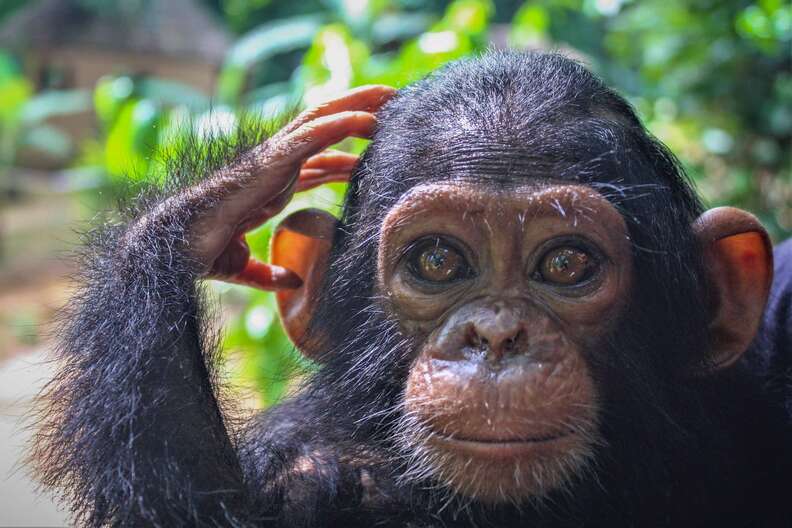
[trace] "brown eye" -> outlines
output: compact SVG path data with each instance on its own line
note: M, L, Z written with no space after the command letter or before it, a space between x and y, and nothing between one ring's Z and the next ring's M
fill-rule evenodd
M462 278L468 274L469 270L465 257L455 248L438 239L428 243L420 245L414 250L409 263L410 271L418 278L427 282L442 283L448 283Z
M549 251L541 260L538 271L540 278L546 282L557 285L568 286L580 283L591 277L596 269L596 264L590 255L583 250L571 247L561 247Z

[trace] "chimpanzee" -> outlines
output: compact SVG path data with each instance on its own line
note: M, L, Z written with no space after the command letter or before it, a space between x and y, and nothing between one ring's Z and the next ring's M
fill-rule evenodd
M82 270L84 282L64 318L58 353L62 368L44 393L40 428L31 456L45 486L58 490L78 523L90 526L494 526L581 527L792 526L792 382L790 265L782 260L773 284L773 249L757 219L733 207L705 211L674 156L645 130L630 105L579 64L558 54L493 50L477 58L461 60L402 90L368 85L308 111L266 138L250 131L186 151L173 168L170 182L142 195L118 220L91 233ZM283 323L299 349L319 366L292 397L243 423L231 419L217 380L217 341L199 284L207 276L276 290ZM340 179L350 181L341 219L313 209L296 212L276 228L269 265L252 259L243 235L281 211L295 192ZM347 136L372 138L361 159L327 149Z

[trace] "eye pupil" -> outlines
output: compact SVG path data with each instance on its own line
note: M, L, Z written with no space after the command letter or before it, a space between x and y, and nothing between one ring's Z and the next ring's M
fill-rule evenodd
M460 265L460 257L448 248L442 247L435 247L426 250L421 255L420 260L422 275L425 279L437 282L443 282L453 279L457 272Z
M442 268L446 262L447 259L445 255L443 250L431 251L426 257L427 266L433 268L434 270L438 270Z
M451 282L461 277L467 269L465 258L454 248L444 244L439 240L435 240L428 245L419 246L414 253L410 266L412 272L416 277L428 282L443 283Z
M584 251L576 248L565 247L552 250L544 257L540 266L539 274L544 281L550 283L560 285L573 285L585 281L593 272L595 268L588 254Z
M551 260L550 267L551 271L556 272L563 272L568 269L570 264L569 260L569 256L565 254L558 254Z

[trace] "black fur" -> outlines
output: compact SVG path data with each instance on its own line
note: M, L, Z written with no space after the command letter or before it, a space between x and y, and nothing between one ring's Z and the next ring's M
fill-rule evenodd
M701 258L689 225L704 210L674 157L645 131L628 104L578 64L558 55L494 52L480 58L461 61L404 90L379 113L380 126L350 184L319 309L311 329L324 342L324 365L299 394L239 429L231 427L219 409L213 375L215 340L207 330L194 267L183 254L183 232L194 211L156 205L163 201L146 200L126 225L102 229L91 242L82 292L72 303L61 338L62 371L47 391L43 425L33 455L46 485L60 489L79 521L89 525L466 526L786 526L791 517L785 500L792 481L792 434L784 406L788 394L766 366L759 344L739 366L716 376L692 377L688 374L706 361L708 306ZM609 199L624 215L633 244L637 283L626 321L597 357L588 358L603 396L603 439L594 465L568 488L530 504L488 507L453 496L425 481L403 478L411 471L396 430L404 381L416 345L402 334L373 287L379 228L386 211L413 185L434 180L464 179L485 185L506 186L525 179L574 181L590 185ZM210 164L188 165L179 189L240 154L251 141L216 147Z

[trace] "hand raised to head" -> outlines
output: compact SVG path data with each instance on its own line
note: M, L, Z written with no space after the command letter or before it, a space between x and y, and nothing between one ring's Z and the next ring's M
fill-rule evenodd
M374 85L357 88L340 97L304 112L267 141L245 153L238 161L222 169L205 183L192 191L197 196L211 199L211 206L198 214L188 233L190 254L206 268L209 277L271 290L300 286L300 278L289 270L255 261L244 238L245 233L259 226L283 210L295 192L306 190L328 182L347 181L357 161L354 155L324 149L348 137L369 138L376 123L374 112L393 96L395 89L386 86Z

